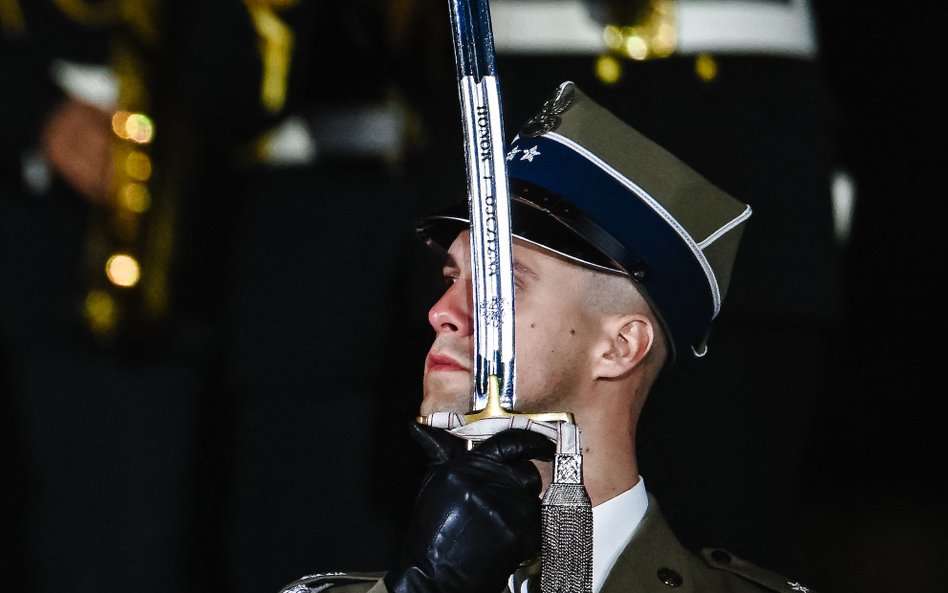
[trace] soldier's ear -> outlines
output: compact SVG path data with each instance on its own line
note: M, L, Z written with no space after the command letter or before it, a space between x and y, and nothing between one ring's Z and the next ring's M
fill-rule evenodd
M649 318L640 314L626 314L609 317L604 322L604 332L594 364L594 379L616 379L626 376L641 365L654 345L656 329Z

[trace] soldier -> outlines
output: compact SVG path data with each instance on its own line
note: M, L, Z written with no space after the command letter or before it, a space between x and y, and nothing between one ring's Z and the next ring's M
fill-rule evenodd
M709 331L727 290L740 236L752 209L719 189L596 103L568 81L519 132L507 156L511 189L517 324L518 412L569 411L582 431L585 484L594 509L592 591L664 590L665 586L705 591L806 591L802 585L721 550L708 548L695 555L678 542L647 489L636 453L637 423L649 392L678 358L704 355ZM536 554L540 547L540 493L549 483L552 446L545 436L522 429L501 430L468 450L467 442L441 429L414 423L411 430L432 462L418 496L405 539L402 560L385 573L311 575L287 585L284 592L304 593L333 587L377 593L465 593L538 591ZM443 274L448 286L428 315L436 336L425 361L422 414L467 412L470 408L474 339L467 204L423 219L418 230L431 246L445 250Z
M638 441L653 493L660 495L666 515L684 544L694 546L713 540L741 554L754 553L763 564L777 565L799 554L809 540L802 526L814 508L807 498L808 434L826 401L834 400L839 367L833 364L834 346L847 311L844 298L850 177L841 172L840 133L846 118L834 94L838 87L829 75L825 42L834 42L840 28L828 29L818 18L828 3L808 0L542 0L492 0L499 75L505 92L507 121L514 127L530 116L547 88L570 78L601 105L673 153L720 188L754 205L754 222L744 234L729 297L713 339L714 365L682 361L657 389L647 408ZM739 489L710 489L713 484L738 482L748 466L757 467L760 479ZM691 450L683 437L662 445L673 432L705 442L700 451ZM724 413L716 402L727 396L734 405ZM678 399L699 389L705 397Z

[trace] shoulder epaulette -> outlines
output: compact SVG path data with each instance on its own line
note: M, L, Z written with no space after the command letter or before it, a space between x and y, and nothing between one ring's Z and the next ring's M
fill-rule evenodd
M760 567L725 550L717 548L705 548L701 550L701 555L710 567L730 572L771 590L782 593L816 593L813 589L773 571Z
M384 573L355 573L332 572L307 575L292 582L281 589L279 593L318 593L334 587L374 583L382 577Z

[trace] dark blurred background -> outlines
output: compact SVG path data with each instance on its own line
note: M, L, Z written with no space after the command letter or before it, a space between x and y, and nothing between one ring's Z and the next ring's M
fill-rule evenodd
M166 592L221 587L242 593L276 592L283 584L310 572L384 569L394 558L424 461L404 431L417 409L423 357L431 337L425 315L439 288L436 261L412 235L419 214L465 196L463 160L447 6L441 1L175 0L0 0L0 428L4 482L0 574L3 590L88 592L128 588ZM566 78L755 209L708 357L679 365L648 402L639 441L643 476L685 546L723 546L820 591L941 591L945 581L946 477L937 392L941 333L941 177L948 159L941 120L939 18L934 2L898 7L842 1L809 6L818 53L699 47L645 60L564 46L541 52L526 48L531 26L541 38L558 38L545 15L580 5L603 24L639 22L643 2L529 2L528 26L495 26L508 132L512 134ZM806 6L798 1L762 0L747 7L786 10ZM525 4L494 0L495 20Z

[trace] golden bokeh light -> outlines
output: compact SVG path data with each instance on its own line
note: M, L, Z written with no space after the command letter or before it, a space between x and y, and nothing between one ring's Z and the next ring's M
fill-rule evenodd
M147 186L141 183L128 183L123 186L119 193L119 201L122 207L134 213L139 214L146 212L149 208L151 204L151 197Z
M675 52L678 42L676 15L674 0L650 0L628 24L607 24L603 29L603 41L609 52L627 59L638 61L669 57Z
M611 55L603 55L597 59L595 67L596 76L603 84L612 85L619 81L622 75L622 67L620 61Z
M698 77L705 82L710 82L716 78L718 74L718 64L714 57L708 54L702 54L697 55L695 59L695 72Z
M653 40L652 47L652 52L658 57L667 57L673 53L677 45L677 32L675 27L668 23L661 23Z
M145 144L151 142L154 134L154 125L151 119L143 113L135 113L128 116L124 124L124 128L128 139L140 144Z
M641 37L637 35L630 35L624 39L623 49L627 56L634 60L643 60L647 58L649 54L649 47L646 41Z
M140 278L140 267L138 261L132 256L125 254L114 254L108 260L105 267L106 274L109 280L115 285L125 287L131 287L137 284Z
M605 46L615 51L621 51L623 44L623 36L620 28L615 25L607 25L603 31L603 37Z
M84 315L91 330L97 334L106 334L111 332L115 327L117 319L117 308L113 297L106 292L101 290L92 290L87 295L84 302Z
M128 139L126 128L126 122L131 114L127 111L119 110L112 115L111 124L113 132L119 137L123 139Z
M151 160L145 153L138 151L133 151L128 154L125 163L125 170L128 176L139 181L145 181L150 178L152 171L152 165Z
M151 119L146 115L142 113L135 113L123 110L119 110L112 115L111 124L113 132L120 138L124 140L130 140L139 144L147 144L153 139L154 133L154 125Z

